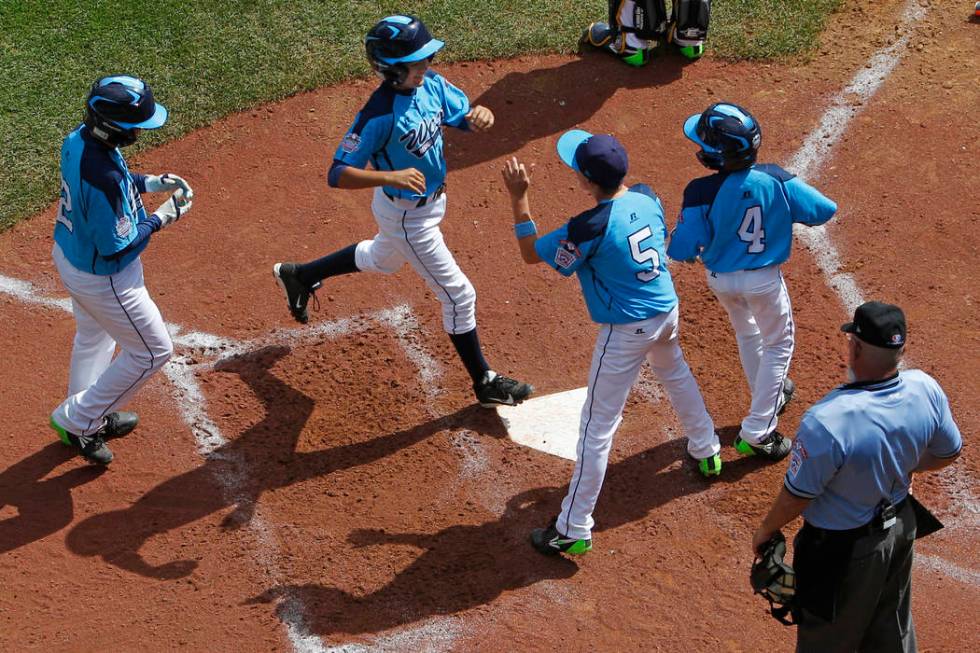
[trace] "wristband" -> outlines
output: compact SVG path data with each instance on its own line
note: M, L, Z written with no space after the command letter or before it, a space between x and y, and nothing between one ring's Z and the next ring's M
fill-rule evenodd
M515 223L514 228L516 237L520 239L537 234L536 226L533 220L529 220L519 223Z

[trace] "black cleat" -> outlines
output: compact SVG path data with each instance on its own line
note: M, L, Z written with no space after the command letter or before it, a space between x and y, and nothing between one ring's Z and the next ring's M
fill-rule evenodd
M299 323L306 324L308 320L307 306L310 298L314 291L321 286L318 282L312 289L299 280L296 273L296 263L276 263L273 268L274 277L286 296L288 307L294 319Z
M553 519L546 528L533 529L530 535L531 544L537 551L545 555L557 555L562 552L571 555L584 555L593 549L591 539L576 539L563 536L556 530L556 523L557 519Z
M760 443L756 445L751 444L741 438L741 436L737 436L734 442L734 446L739 453L751 456L759 456L767 459L771 461L779 461L786 457L790 452L792 448L792 440L775 431L774 431Z
M132 412L127 412L120 411L109 413L106 417L106 422L102 431L106 439L123 437L133 431L138 424L139 420L138 415Z
M487 371L481 381L473 386L476 397L482 407L491 408L500 405L514 406L521 403L533 393L533 386L498 374L492 371Z
M104 428L91 436L79 436L64 429L52 418L49 424L57 433L62 442L79 450L80 454L91 463L101 465L108 465L113 459L113 455L110 449L106 446L104 438Z

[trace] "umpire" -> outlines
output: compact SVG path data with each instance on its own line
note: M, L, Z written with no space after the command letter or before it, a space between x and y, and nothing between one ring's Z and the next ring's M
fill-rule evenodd
M795 540L793 566L797 575L797 652L916 651L916 643L911 613L911 570L918 515L929 514L909 495L913 473L942 469L959 457L962 441L943 390L933 378L919 370L898 371L906 340L906 318L898 306L869 301L856 309L853 321L841 326L848 335L848 383L833 390L807 411L801 422L782 489L753 538L754 552L782 527L801 514L805 521Z

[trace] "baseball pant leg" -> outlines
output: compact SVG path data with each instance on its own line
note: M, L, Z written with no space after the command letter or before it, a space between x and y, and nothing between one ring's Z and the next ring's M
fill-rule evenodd
M649 347L647 358L655 374L665 388L688 440L687 448L690 455L698 459L709 457L720 452L720 443L697 383L683 355L678 338L678 306L671 311L656 319L659 323Z
M78 301L72 298L72 308L76 323L76 333L74 338L69 375L68 395L74 395L93 385L98 378L108 367L115 351L116 343L112 338Z
M594 347L586 400L582 409L576 459L572 477L556 525L557 530L571 538L590 538L594 521L592 516L604 479L613 437L621 421L622 412L630 390L638 375L649 344L650 334L635 335L633 325L615 325L603 324Z
M58 248L56 252L55 261L63 282L73 300L85 307L86 311L120 347L120 352L90 386L69 396L52 414L59 425L73 433L86 436L101 428L106 414L124 406L132 397L169 359L173 351L173 345L159 310L144 287L142 263L138 258L120 272L112 275L92 275L78 270L65 259Z
M746 288L745 297L759 327L763 343L763 351L752 392L752 402L749 415L742 421L741 436L751 443L759 443L777 427L778 421L777 412L780 402L783 384L788 372L794 347L795 326L793 320L790 299L786 285L778 266L773 266L753 271L749 278L757 282Z
M892 530L890 564L872 620L865 633L859 649L863 653L915 653L917 646L911 610L911 574L913 559L913 547L916 534L914 512L910 504L906 503Z
M398 239L384 232L379 232L373 239L358 242L355 249L355 266L361 271L385 274L392 274L402 267L405 261L398 244Z
M396 238L401 254L425 282L441 304L444 331L451 334L460 334L469 332L476 328L475 300L476 294L474 287L458 265L445 242L439 226L446 209L446 194L442 195L420 208L401 208L389 200L379 191L375 195L372 207L384 232Z
M740 273L716 274L709 271L707 275L708 284L727 313L734 331L740 359L750 392L754 386L763 350L762 335L745 298L736 291L735 276Z

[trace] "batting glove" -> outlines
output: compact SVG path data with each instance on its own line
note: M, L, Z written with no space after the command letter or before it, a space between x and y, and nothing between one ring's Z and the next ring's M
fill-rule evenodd
M161 220L161 229L177 221L192 208L192 201L188 195L184 193L183 189L178 188L168 199L153 212Z
M145 175L145 184L147 192L175 192L178 188L182 189L188 198L193 198L193 191L189 184L181 177L172 173L166 173L160 176L154 175Z

